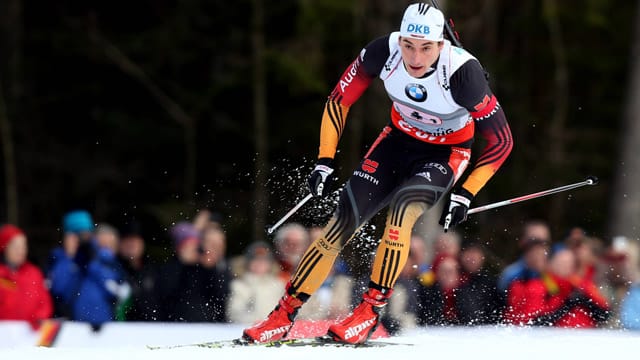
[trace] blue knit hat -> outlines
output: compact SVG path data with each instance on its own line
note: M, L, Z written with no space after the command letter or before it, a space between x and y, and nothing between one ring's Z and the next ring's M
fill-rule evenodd
M89 232L93 231L94 227L93 220L91 216L88 211L82 210L75 210L67 213L63 218L63 231L72 233Z

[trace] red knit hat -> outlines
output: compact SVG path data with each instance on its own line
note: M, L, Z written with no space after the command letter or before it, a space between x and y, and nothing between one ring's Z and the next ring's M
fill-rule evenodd
M8 244L11 240L13 238L18 235L24 235L24 232L16 226L9 224L7 224L0 227L0 253L2 253Z

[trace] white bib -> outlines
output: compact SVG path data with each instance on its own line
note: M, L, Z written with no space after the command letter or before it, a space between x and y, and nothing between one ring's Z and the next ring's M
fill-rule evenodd
M433 136L445 136L465 127L472 119L468 111L453 100L450 90L450 77L462 64L475 58L463 49L451 45L446 39L437 64L438 68L429 75L423 78L415 78L408 74L402 61L399 41L399 32L393 32L389 38L390 55L380 74L387 92L392 101L395 109L409 126Z

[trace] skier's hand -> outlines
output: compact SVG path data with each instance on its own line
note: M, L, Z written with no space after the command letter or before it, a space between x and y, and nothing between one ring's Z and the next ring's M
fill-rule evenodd
M443 226L445 232L463 222L467 219L467 213L470 203L473 198L472 194L463 188L461 188L451 193L450 197L445 205L439 224Z
M313 196L318 197L323 197L329 194L330 190L331 180L332 180L330 175L332 174L334 170L332 166L333 160L330 158L320 158L316 164L315 168L311 173L308 179L308 186L310 191Z

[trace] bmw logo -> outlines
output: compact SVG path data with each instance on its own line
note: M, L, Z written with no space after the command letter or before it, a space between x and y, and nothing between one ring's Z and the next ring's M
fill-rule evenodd
M419 84L408 84L405 88L405 94L411 99L417 102L423 102L427 99L427 95L426 88L423 86Z

